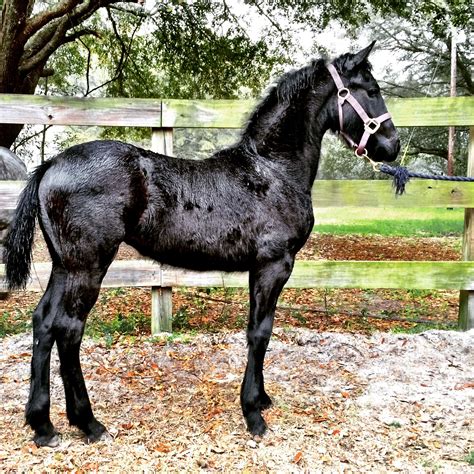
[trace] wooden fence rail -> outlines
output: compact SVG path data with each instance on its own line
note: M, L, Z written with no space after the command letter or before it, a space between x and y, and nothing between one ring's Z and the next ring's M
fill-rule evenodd
M460 207L466 209L462 262L298 261L287 286L297 288L323 287L330 288L383 288L450 289L460 290L460 327L464 329L474 327L474 265L470 262L474 257L473 218L474 214L474 184L413 180L404 196L395 197L389 181L316 181L313 190L314 207ZM67 125L136 126L153 128L151 149L161 153L173 155L173 128L183 127L206 128L239 128L254 105L253 101L198 101L127 99L87 99L0 94L0 121L8 123L55 124ZM171 330L171 288L180 286L203 287L247 287L247 275L242 273L194 272L159 265L148 260L115 261L111 266L104 281L104 287L136 286L152 287L152 333ZM474 97L444 98L388 100L388 107L397 126L470 126L468 176L474 176ZM13 211L24 182L0 182L0 208ZM36 263L28 289L40 290L46 286L50 271L50 263ZM0 264L0 290L3 282L4 266Z

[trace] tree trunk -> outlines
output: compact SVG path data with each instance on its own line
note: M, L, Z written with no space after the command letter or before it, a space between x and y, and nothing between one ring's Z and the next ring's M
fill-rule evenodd
M117 2L117 0L62 0L54 3L45 10L33 14L35 0L3 0L0 22L0 93L33 94L49 58L61 45L74 40L85 34L91 34L90 30L86 29L75 32L68 36L68 32L82 23L100 8ZM10 148L16 138L22 129L22 125L13 124L0 124L0 146ZM138 0L121 0L135 4Z

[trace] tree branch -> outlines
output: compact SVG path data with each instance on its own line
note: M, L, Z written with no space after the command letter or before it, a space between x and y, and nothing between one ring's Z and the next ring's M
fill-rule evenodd
M93 30L89 29L82 29L84 30L79 30L69 35L65 36L63 41L61 45L71 42L75 41L77 39L81 38L82 36L89 35L95 36L96 38L100 38L100 34L97 32Z
M63 0L60 5L64 7L60 10L63 11L66 4L73 7L58 17L59 7L55 10L55 15L49 15L48 22L43 24L43 29L38 29L36 38L33 37L33 44L26 59L22 61L19 69L23 74L27 74L39 66L45 63L51 54L59 47L63 44L67 31L75 27L88 18L100 8L114 3L118 0L92 0L82 3L78 0ZM141 3L141 0L122 0L123 3Z
M61 45L66 33L68 29L67 24L67 18L66 20L61 21L50 40L35 54L28 59L23 61L19 68L20 72L25 75L40 66L46 63L47 60L56 49Z
M456 62L460 73L465 83L467 89L470 95L474 95L474 84L471 73L470 67L466 66L470 63L469 62L462 53L458 52Z
M76 6L82 2L82 0L64 0L53 7L43 12L38 13L28 20L27 21L22 33L20 40L24 43L44 26L51 21L57 18L59 18L68 13Z
M139 28L142 22L143 18L138 22L133 31L128 46L124 42L120 35L115 21L109 9L107 8L108 15L112 25L115 35L121 46L121 54L114 76L110 79L102 84L90 90L88 90L84 96L86 96L95 91L119 79L122 74L123 67L126 61L128 60L135 35Z
M407 155L417 155L422 153L424 154L428 154L440 157L447 160L447 154L448 154L446 149L442 149L430 147L425 147L417 145L412 145L412 150L407 152Z

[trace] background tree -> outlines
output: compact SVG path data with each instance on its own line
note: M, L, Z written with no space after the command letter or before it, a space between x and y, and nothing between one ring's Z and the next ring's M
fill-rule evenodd
M159 0L152 8L145 9L132 0L121 2L106 0L0 0L2 8L0 40L0 92L27 93L42 93L89 96L203 98L232 98L257 95L267 83L272 74L279 73L284 65L302 63L302 57L296 53L302 49L300 30L304 30L315 35L328 26L336 24L355 36L377 19L383 19L373 31L374 38L385 41L384 47L390 47L382 27L397 22L408 31L413 28L413 38L422 33L427 45L432 37L449 42L449 27L467 28L470 20L469 2L460 0L439 2L424 0L416 2L370 0L366 2L307 0L249 0L237 3L230 0L197 0L190 2L179 0ZM0 124L0 144L11 146L21 127ZM143 139L143 130L130 135L128 129L104 129L103 136ZM422 77L413 74L404 78L403 89L386 84L386 89L393 93L407 92ZM412 71L415 64L424 63L407 50L407 63ZM323 46L313 42L306 52L324 52ZM394 73L393 84L401 85L400 74ZM466 90L470 90L468 74L463 74ZM400 42L402 31L396 30L395 39ZM441 76L434 81L446 84L446 78ZM177 142L186 144L187 139L177 136ZM421 146L422 142L415 137L412 144ZM332 153L339 153L334 142L331 146ZM426 59L434 58L427 50ZM258 23L263 25L259 30L254 27ZM442 87L433 94L443 93ZM442 63L438 67L438 71L444 70Z
M451 6L434 4L433 9L427 13L428 26L412 17L403 18L393 17L373 22L371 26L372 37L379 37L379 47L397 58L398 75L393 71L388 74L394 78L381 84L386 95L398 97L449 96L450 82L451 43L454 31L456 35L457 47L456 61L457 65L457 95L474 95L474 86L471 75L473 60L472 52L471 17L467 8L467 2L453 2ZM406 155L415 169L417 165L442 173L446 168L448 153L448 128L425 127L401 130L402 141L409 144ZM468 133L468 129L458 128L456 132L455 165L455 173L464 173L466 165Z
M257 41L251 40L234 9L231 1L197 0L190 2L179 0L157 0L154 9L147 11L131 4L137 0L57 0L1 0L0 63L0 93L34 93L40 79L55 72L47 63L60 48L73 42L84 42L85 38L95 35L97 44L101 39L101 21L90 22L91 17L98 11L106 8L121 52L118 65L122 66L132 55L126 53L127 43L121 39L119 29L110 14L111 9L124 12L132 25L132 18L150 18L155 24L154 35L158 47L156 53L163 60L170 59L169 68L179 68L179 74L187 77L188 81L177 84L175 74L169 75L170 85L174 92L178 89L183 93L198 86L208 83L210 91L215 91L218 77L204 73L217 58L229 55L227 72L233 67L234 73L227 75L228 82L235 87L248 69L254 67L255 62L265 63L266 50L270 49L291 58L293 47L291 31L304 25L318 32L334 19L349 27L364 24L375 14L386 15L394 11L403 17L411 7L406 2L373 0L362 2L337 0L330 2L319 0L248 0L244 3L250 15L268 23L268 27ZM21 128L15 125L0 125L0 145L10 147ZM432 2L426 0L419 3L422 7L431 8ZM118 66L115 77L126 79ZM242 70L238 70L245 58L247 66ZM147 74L141 68L139 74ZM202 41L194 42L199 37ZM204 74L206 81L201 80Z
M63 45L72 42L88 34L94 34L92 30L77 28L101 7L117 3L111 0L62 0L58 2L43 2L40 12L35 7L35 1L17 0L3 0L2 5L0 39L0 93L10 93L33 94L40 78L53 74L52 70L47 68L46 65L51 55ZM9 148L21 130L21 126L1 124L0 129L0 144ZM137 0L127 0L132 3Z

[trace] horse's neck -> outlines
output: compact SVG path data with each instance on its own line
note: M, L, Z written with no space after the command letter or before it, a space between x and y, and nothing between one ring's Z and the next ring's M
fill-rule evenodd
M320 155L322 137L328 128L328 122L325 97L318 97L297 107L278 105L262 114L252 136L258 154L268 159L282 167L287 175L310 190L317 173Z

